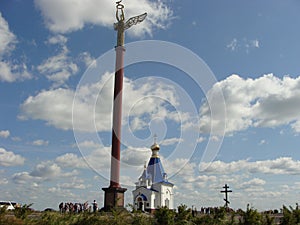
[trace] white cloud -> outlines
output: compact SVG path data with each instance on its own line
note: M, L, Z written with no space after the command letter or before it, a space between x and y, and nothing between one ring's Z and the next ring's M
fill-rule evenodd
M47 146L49 143L50 142L45 140L39 139L34 141L33 140L32 145L39 146Z
M285 194L280 191L255 191L250 193L249 192L249 197L251 198L253 197L259 199L261 201L262 198L267 199L265 200L270 199L282 198Z
M4 185L8 184L8 180L5 178L1 178L0 181L0 185Z
M61 167L56 163L52 161L43 161L35 165L35 166L31 172L27 172L27 171L15 173L12 177L12 180L17 184L22 184L35 183L39 184L46 181L51 181L55 180L62 179L66 180L67 178L71 178L78 175L80 173L76 170L68 171L63 171Z
M269 197L264 197L262 193L264 193L268 196L276 196L277 186L272 187L272 176L265 176L267 180L253 176L254 175L264 176L261 174L254 174L247 171L247 168L253 168L262 166L261 162L252 162L254 165L242 166L243 165L249 163L247 160L227 163L222 164L218 163L212 166L219 171L216 173L212 174L207 171L197 171L196 164L183 159L178 159L176 163L174 162L163 161L163 165L168 175L172 170L176 171L176 165L185 164L184 168L169 179L169 180L175 184L175 196L176 202L189 202L190 205L195 205L198 207L197 199L201 199L200 206L208 206L222 204L222 200L223 196L220 192L225 183L229 184L231 190L233 190L233 194L229 196L233 208L244 207L249 202L249 198L258 198L254 202L261 201L266 199ZM270 167L282 159L278 159L271 162L265 162ZM231 171L227 174L225 174L227 169ZM266 205L271 204L268 200ZM264 208L265 206L258 208Z
M102 171L107 172L110 167L110 162L111 148L110 146L106 147L100 144L93 141L84 141L82 142L81 142L76 145L79 149L81 154L81 156L72 153L68 153L60 156L55 159L55 162L63 168L70 168L87 169L91 168L101 173Z
M60 176L62 179L71 178L75 176L77 176L81 173L77 170L75 169L69 172L67 171L62 172L60 175Z
M200 165L200 170L209 173L232 173L237 171L243 169L247 162L246 160L241 160L237 161L234 161L230 163L226 163L221 161L216 161L209 163L202 162Z
M79 69L76 63L83 62L87 67L91 65L94 66L96 65L96 60L91 56L89 52L83 52L78 55L74 61L70 55L69 57L69 51L66 44L67 44L68 38L60 34L56 34L56 35L49 37L46 43L52 45L58 45L58 54L50 57L43 61L37 68L40 73L46 76L48 80L54 82L54 88L64 84L71 76L77 73Z
M46 121L48 125L61 129L68 130L73 129L73 125L72 116L74 121L74 130L92 132L96 129L98 131L111 131L113 88L113 83L112 74L106 73L99 82L82 86L76 90L76 98L74 99L75 92L71 89L61 88L42 91L35 96L29 96L21 106L21 110L20 119L37 119ZM172 86L158 83L155 79L147 78L147 82L142 85L134 83L129 79L125 77L124 84L123 119L123 124L127 126L127 119L136 117L146 119L147 123L143 123L143 125L137 128L144 129L148 127L150 121L154 118L158 118L162 120L168 119L177 121L179 119L173 115L174 113L168 109L166 102L174 106L178 105L178 97ZM163 101L160 96L165 96ZM145 105L151 105L151 107L145 107ZM72 108L74 102L73 115Z
M97 62L96 63L96 59L92 57L90 53L88 52L83 52L81 53L80 53L78 57L80 61L84 62L84 63L86 67L93 66L95 67Z
M255 40L250 41L252 42L252 46L256 48L259 48L260 47L260 43L257 39Z
M296 161L289 157L282 157L272 160L250 162L247 160L243 160L235 161L228 163L220 161L215 161L211 163L207 163L203 162L201 163L199 168L202 172L209 173L218 174L222 174L227 173L225 174L233 173L241 171L246 171L250 173L276 174L296 175L300 174L300 161Z
M110 169L111 151L111 147L103 147L94 150L90 152L85 152L85 150L82 151L85 159L88 165L92 168L93 168L99 172L108 170ZM88 153L90 154L85 154Z
M103 177L109 179L110 166L111 160L111 147L104 147L92 141L86 141L78 144L82 155L82 158L72 153L68 153L58 157L55 159L55 163L59 165L62 168L91 169ZM151 150L144 148L136 148L130 147L121 151L121 168L122 166L121 175L121 183L127 185L132 186L140 173L142 172L142 167L140 168L144 163L146 161L148 161L151 154ZM70 185L69 188L73 185Z
M12 177L13 182L17 184L27 184L32 182L36 179L27 172L18 172L20 173L15 173Z
M8 82L21 81L32 78L32 76L27 70L27 66L24 64L12 64L11 62L7 61L5 61L0 58L1 59L0 64L0 81Z
M86 162L82 157L78 157L78 156L72 153L67 153L65 154L60 156L55 159L55 162L60 166L64 168L66 167L73 168L88 168L88 164Z
M81 183L82 184L76 183L64 183L59 186L63 189L82 189L82 190L87 188L86 185Z
M9 130L1 130L0 133L0 137L4 138L8 138L10 134Z
M96 142L90 140L86 140L84 141L79 143L75 143L77 144L73 146L75 147L78 146L80 148L89 148L94 149L99 148L102 146L98 143L94 143Z
M115 20L115 3L111 1L107 0L98 1L94 0L83 1L77 0L71 2L67 0L54 0L50 1L44 0L35 0L35 4L42 14L45 22L47 26L51 31L64 33L81 29L86 25L93 24L108 27L112 27ZM148 13L147 20L137 26L132 27L129 32L135 35L142 35L146 33L151 34L152 30L156 28L165 28L169 23L172 18L172 12L162 1L136 0L125 2L125 17L128 18L147 12Z
M11 139L16 142L18 142L22 140L20 137L12 137Z
M3 166L7 167L10 166L16 166L23 165L25 160L26 159L21 156L22 155L18 155L10 151L6 151L4 148L0 148L0 165Z
M249 198L255 203L263 201L268 198L276 199L276 196L280 196L277 190L277 186L269 187L270 177L266 176L267 181L263 178L258 178L259 175L249 173L240 173L241 169L227 175L224 172L228 167L221 165L220 174L210 174L204 171L197 173L197 168L196 164L185 159L178 159L173 161L169 161L161 157L165 171L168 175L172 174L175 176L169 177L169 181L175 184L175 199L178 204L181 202L199 207L204 206L214 206L222 203L223 196L220 192L225 183L228 183L233 194L229 196L232 208L244 207L249 202ZM32 172L23 172L14 174L12 179L19 187L24 188L24 186L38 197L46 191L51 192L51 197L55 206L60 199L82 199L89 200L91 195L96 194L90 191L94 185L94 181L86 179L86 170L84 176L80 176L75 172L68 173L62 170L64 167L60 164L74 159L74 167L79 161L80 157L70 153L65 155L67 157L59 157L54 162L43 162L37 165ZM89 141L81 145L93 150L88 157L96 163L97 161L102 177L104 169L106 175L109 176L109 153L107 158L103 153L103 149L98 149L96 144ZM266 166L275 170L282 167L282 164L294 164L291 162L297 162L290 159L279 158L274 160L268 161L249 162L245 160L246 163L253 163L253 165L244 166L245 170L253 168L260 168ZM135 169L139 171L120 175L122 186L126 183L131 189L143 170L142 166L137 165ZM144 153L129 148L126 155L129 155L130 161L135 157L139 157ZM289 190L290 195L294 195L295 191L298 191L297 185L290 184L283 190ZM267 201L265 205L258 208L269 207L271 201ZM151 152L148 148L148 156L146 153L144 158L149 159ZM127 202L131 202L131 195L127 194ZM104 182L97 177L96 184ZM178 167L182 167L183 163L185 166L182 170L178 171ZM83 192L80 191L79 197L76 190L86 190ZM231 167L238 167L244 163L239 164ZM142 157L134 161L136 162L142 160ZM197 199L201 199L201 203L197 203ZM41 193L37 193L37 186ZM55 170L57 175L52 175ZM33 171L39 171L36 175ZM295 187L294 190L288 187ZM47 181L47 185L42 184ZM122 168L122 173L124 172L124 168ZM106 150L110 150L109 146ZM27 185L31 183L35 185ZM56 168L61 167L61 169ZM250 176L255 175L255 177Z
M72 125L72 103L74 94L71 90L59 88L54 90L44 91L40 92L37 96L31 96L25 100L21 107L22 113L23 113L20 117L20 119L24 119L28 118L46 120L48 125L52 125L59 128L64 130L71 129Z
M82 158L74 154L70 153L65 154L56 158L55 163L59 165L62 168L67 168L90 169L90 168L94 170L103 177L109 179L109 175L111 159L111 146L106 147L102 147L98 144L91 141L87 141L79 144ZM142 171L144 163L149 161L151 154L150 148L129 147L121 151L121 168L122 166L121 175L121 181L128 186L132 186ZM165 163L167 163L168 173L174 173L178 171L186 161L178 160L173 161L175 162L169 162L161 156L161 160ZM191 169L195 169L195 164L193 164ZM181 172L186 174L185 169Z
M9 29L8 23L7 22L2 16L1 11L0 14L0 34L1 32L0 41L0 81L9 82L13 82L19 80L23 81L21 80L29 79L33 76L27 71L27 66L23 63L19 64L15 64L10 61L6 59L4 59L4 56L8 56L14 49L17 42L17 38L16 37Z
M166 159L165 159L161 156L160 156L164 167L167 168L166 172L167 172L169 177L176 174L177 175L179 175L185 179L194 179L196 164L194 163L189 162L189 159L179 158L175 160L170 161Z
M260 187L266 184L266 181L259 178L254 178L250 180L242 183L240 184L239 188L243 189L247 189L255 187Z
M236 39L238 38L233 38L226 46L226 48L233 52L236 51L242 50L246 52L247 53L249 53L251 49L256 48L260 48L260 41L257 39L253 39L253 40L245 38L241 40Z
M225 46L232 51L235 51L236 50L238 46L237 42L238 42L236 38L234 38L230 43Z
M173 145L183 141L183 139L181 138L168 138L170 139L166 139L161 142L160 145L165 146Z
M292 124L291 123L292 130L293 128L295 132L300 133L300 120L297 121Z
M132 166L137 166L142 165L149 160L149 159L151 155L151 150L148 148L137 148L129 147L121 152L121 161L127 165Z
M65 83L70 77L78 72L78 67L72 60L68 55L69 52L66 46L62 46L61 52L58 54L54 56L50 57L42 62L42 64L37 67L38 71L46 76L50 81L54 82L54 86L59 86ZM52 41L52 43L57 43L54 41Z
M77 177L73 177L71 181L72 182L63 183L58 185L60 189L64 189L62 190L69 189L82 189L82 190L87 188L89 186L85 184L84 185L84 180Z
M0 14L0 34L1 32L0 41L0 58L3 54L8 53L14 49L17 42L17 39L15 35L9 30L9 26L7 22L2 16L1 11Z
M197 139L197 143L201 143L205 141L207 139L204 137L200 137Z
M37 177L45 179L51 179L57 177L59 177L61 174L61 169L57 164L49 162L42 162L38 164L37 164L34 169L30 174L30 176Z
M133 117L132 119L131 117L129 124L130 122L130 127L133 131L140 130L147 126L148 124L146 120L145 122L145 118L137 117Z
M210 140L216 142L220 141L220 140L219 136L215 135L213 136L211 136Z
M281 79L271 74L270 74L254 79L251 78L245 79L237 75L232 75L227 78L226 79L215 84L211 90L207 94L208 98L214 98L215 89L221 88L224 97L226 108L226 116L225 120L226 126L226 134L230 135L234 132L248 129L250 127L269 127L271 128L288 124L293 128L295 132L299 132L298 125L300 118L299 112L300 110L300 77L294 78L286 76ZM223 118L221 114L219 116L218 112L222 110L217 100L208 105L207 101L200 107L200 128L203 133L209 133L211 129L211 126L214 126L216 133L222 133L222 124ZM216 112L213 120L211 120L210 116L211 109Z
M264 139L260 141L259 144L259 145L263 145L267 143L266 140L265 141Z
M64 46L66 44L68 40L66 37L60 34L57 35L53 36L52 36L48 39L47 43L52 44L60 44Z

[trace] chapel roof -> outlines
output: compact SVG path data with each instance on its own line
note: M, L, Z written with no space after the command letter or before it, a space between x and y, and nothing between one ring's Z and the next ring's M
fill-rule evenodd
M158 153L160 149L159 145L155 142L154 143L151 147L152 153L152 155L148 163L147 168L145 164L143 173L140 178L144 180L149 179L151 180L152 184L157 183L165 183L174 185L172 183L168 182L167 178L167 174L165 172Z

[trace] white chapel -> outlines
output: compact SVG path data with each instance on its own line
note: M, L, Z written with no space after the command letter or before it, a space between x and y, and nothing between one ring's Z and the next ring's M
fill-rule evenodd
M158 207L162 207L166 206L170 209L174 209L174 194L173 190L174 184L168 182L167 175L164 170L158 153L160 148L156 141L151 147L152 155L149 161L148 166L144 165L144 170L137 183L135 183L137 187L133 191L133 205L136 210L146 211L151 213L155 211Z

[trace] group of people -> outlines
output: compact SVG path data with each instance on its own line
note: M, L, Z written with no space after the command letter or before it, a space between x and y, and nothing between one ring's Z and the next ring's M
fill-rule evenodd
M59 205L59 211L62 213L73 213L90 212L97 212L98 210L98 206L96 200L94 200L92 204L93 205L89 205L88 201L87 201L84 203L79 203L65 202L67 203L61 202Z
M220 207L201 207L201 209L200 213L203 214L216 214L220 209ZM233 211L232 209L228 207L227 209L226 207L226 211L228 212Z

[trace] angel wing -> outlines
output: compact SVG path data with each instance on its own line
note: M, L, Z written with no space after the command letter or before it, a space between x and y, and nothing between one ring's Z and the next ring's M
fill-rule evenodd
M137 24L141 22L146 18L147 14L148 13L143 13L145 14L142 14L138 16L133 17L127 20L125 24L124 25L124 30L125 30L131 27L132 26Z

